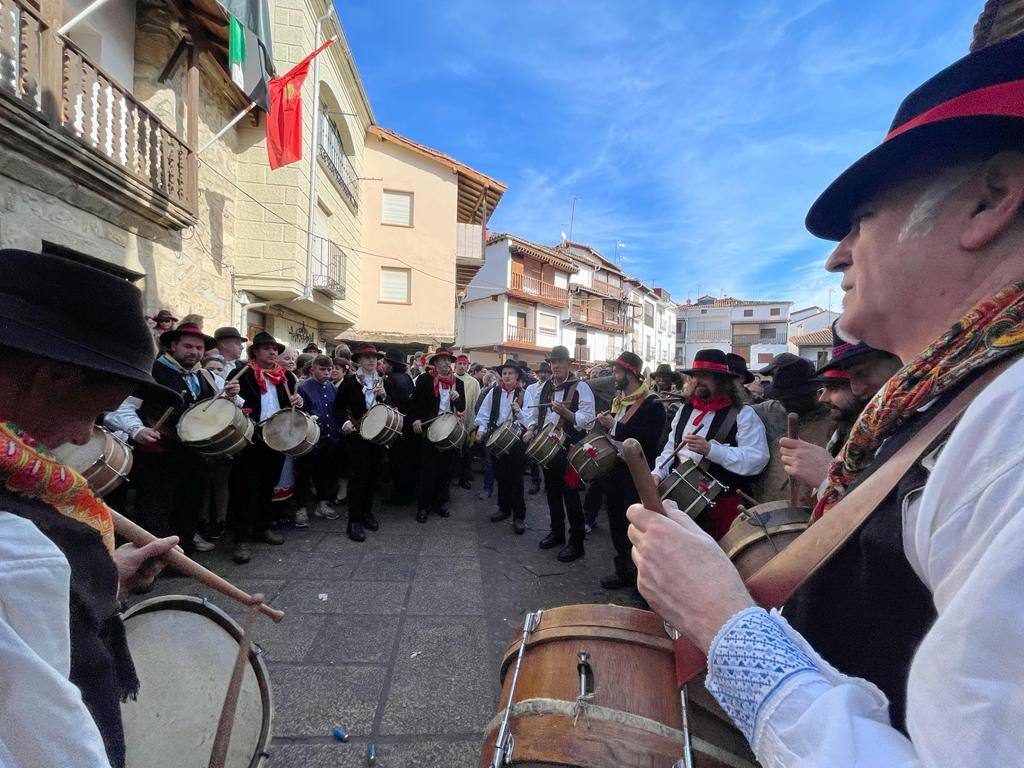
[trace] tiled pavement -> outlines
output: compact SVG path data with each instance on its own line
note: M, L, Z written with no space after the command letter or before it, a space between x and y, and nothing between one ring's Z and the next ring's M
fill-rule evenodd
M284 546L256 545L252 562L241 567L230 562L230 546L225 538L214 552L198 556L208 567L250 592L263 591L270 603L288 613L281 625L261 619L254 634L270 670L274 708L270 768L362 767L369 744L378 744L380 768L473 768L479 764L484 728L498 710L498 663L525 612L581 602L634 604L630 594L602 592L597 579L612 570L611 547L603 517L586 543L586 557L568 565L556 562L555 551L540 551L536 545L548 530L544 493L528 497L528 531L515 537L508 521L490 523L494 502L476 500L477 487L468 492L453 485L450 519L430 518L426 524L416 524L412 507L376 507L381 530L359 545L345 537L345 521L312 520L309 530L284 529ZM246 609L189 579L162 578L153 593L203 595L241 622ZM339 724L352 734L347 745L334 740L330 731Z

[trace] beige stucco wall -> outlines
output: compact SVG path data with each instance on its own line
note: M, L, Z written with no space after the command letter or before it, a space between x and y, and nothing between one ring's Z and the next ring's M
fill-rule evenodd
M455 331L455 261L457 238L457 178L451 169L420 154L370 135L365 146L364 164L368 180L364 183L362 277L362 292L358 330L363 337L372 339L395 334L440 342L452 342ZM379 302L381 267L410 268L410 304L402 305ZM413 227L406 227L381 224L383 190L413 192Z

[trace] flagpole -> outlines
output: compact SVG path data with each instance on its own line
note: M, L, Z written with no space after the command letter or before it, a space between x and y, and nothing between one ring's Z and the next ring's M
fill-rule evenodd
M234 126L247 114L257 107L256 102L251 102L248 106L239 113L235 117L195 153L200 154L208 148L229 130Z

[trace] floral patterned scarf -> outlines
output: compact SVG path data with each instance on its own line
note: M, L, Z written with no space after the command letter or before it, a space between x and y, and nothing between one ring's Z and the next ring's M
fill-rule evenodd
M64 515L85 524L99 532L108 551L113 552L115 542L113 521L110 508L94 495L84 477L60 461L42 445L11 422L0 422L0 475L7 489L13 493L45 502Z
M829 470L828 484L814 510L813 519L819 518L840 500L852 484L871 463L879 446L922 407L964 381L968 376L1002 358L1024 352L1024 281L1010 285L993 297L980 303L889 380L866 407L853 427L848 441Z

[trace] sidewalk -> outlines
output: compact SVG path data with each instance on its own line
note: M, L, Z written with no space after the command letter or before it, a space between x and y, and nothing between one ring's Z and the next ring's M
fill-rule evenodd
M377 743L379 768L476 768L486 726L499 709L499 661L527 611L576 603L635 603L627 591L608 593L600 589L599 577L612 571L612 549L603 515L586 544L586 557L568 565L556 561L556 550L540 551L536 545L548 530L548 515L543 493L528 497L527 533L515 536L509 521L490 523L494 501L478 501L479 477L472 492L452 486L451 518L415 523L413 507L376 507L381 530L359 545L345 537L345 521L312 520L309 530L284 529L284 546L255 545L252 562L241 567L230 561L230 542L223 538L214 552L199 556L202 563L248 592L262 591L272 605L288 613L280 625L261 619L254 634L270 670L274 708L270 768L363 768L369 744ZM161 579L152 594L188 594L204 596L241 622L246 609L189 579ZM347 729L352 739L344 745L330 735L335 724Z

